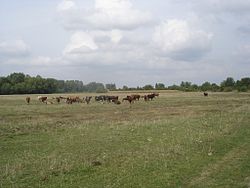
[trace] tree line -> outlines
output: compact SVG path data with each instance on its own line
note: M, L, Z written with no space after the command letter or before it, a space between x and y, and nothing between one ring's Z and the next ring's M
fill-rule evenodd
M155 86L149 85L145 85L144 87L128 88L127 86L123 86L122 90L155 90L153 89L160 90L174 90L187 91L185 92L192 91L203 91L222 92L228 92L233 91L246 92L250 90L250 77L246 77L236 81L232 77L228 77L219 84L219 85L215 83L211 83L207 81L200 85L194 84L190 82L184 81L181 82L180 85L176 85L166 86L162 83L156 83Z
M28 75L26 75L22 73L13 73L5 77L0 77L0 94L2 95L15 94L40 94L61 93L65 93L88 92L107 92L107 90L103 84L101 83L92 82L85 85L84 85L82 81L76 80L58 80L51 78L43 78L40 76L32 77Z
M17 94L39 94L62 93L92 92L103 93L110 91L114 91L118 90L122 91L137 90L169 90L192 91L199 91L228 92L236 90L236 91L243 92L250 90L250 77L246 77L236 81L231 77L227 78L219 84L214 83L206 82L200 85L190 83L192 82L183 81L178 85L165 86L163 83L156 83L155 86L148 84L142 87L132 87L124 86L121 88L117 89L114 83L104 85L103 83L91 82L85 85L82 81L76 80L58 80L51 78L43 78L40 76L32 77L23 73L13 73L5 77L0 77L0 95Z

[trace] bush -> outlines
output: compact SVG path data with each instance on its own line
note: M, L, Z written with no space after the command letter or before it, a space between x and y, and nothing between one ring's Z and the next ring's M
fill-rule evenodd
M223 90L225 92L229 92L233 91L233 88L231 87L224 87Z
M247 92L248 90L247 86L242 86L238 88L237 87L238 92Z

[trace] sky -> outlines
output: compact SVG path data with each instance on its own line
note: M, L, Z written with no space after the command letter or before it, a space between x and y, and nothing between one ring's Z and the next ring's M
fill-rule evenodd
M125 85L130 87L143 86L147 84L163 83L167 85L178 84L182 81L188 81L198 84L208 81L212 83L219 83L228 77L237 79L250 76L250 0L156 0L152 1L138 0L42 0L38 1L30 0L0 0L0 76L6 76L14 72L21 72L34 76L39 75L52 78L67 80L81 80L86 84L93 81L104 83L114 83L119 87Z

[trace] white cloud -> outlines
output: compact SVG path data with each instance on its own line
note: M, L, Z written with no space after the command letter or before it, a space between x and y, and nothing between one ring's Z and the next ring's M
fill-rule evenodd
M164 55L169 56L174 59L185 60L194 60L203 56L207 52L211 49L211 44L212 34L208 33L204 31L191 26L187 21L183 20L172 19L161 23L160 25L156 26L155 31L153 35L153 40L156 46L158 46Z
M123 36L121 32L122 31L116 30L112 30L110 34L111 41L114 43L117 43L121 41L119 40L121 40Z
M250 0L210 0L206 1L200 2L204 8L210 9L210 11L217 11L217 13L221 13L225 12L230 13L235 13L240 14L245 13L249 13L250 9Z
M64 53L70 53L74 54L81 53L89 52L95 50L99 49L98 48L97 44L94 41L92 37L89 33L80 31L76 32L72 35L70 42L67 46L64 51Z
M57 11L65 11L76 8L75 2L71 0L63 0L63 1L59 3L57 7Z
M8 58L14 57L25 56L29 55L29 48L27 44L22 40L14 40L12 41L6 41L0 42L0 58L1 58L10 57Z
M151 23L152 17L150 13L139 10L134 8L130 0L95 0L95 4L94 7L88 10L82 8L78 8L73 11L64 12L62 17L65 27L69 29L84 29L89 28L103 30L111 30L116 29L129 30L134 29L147 24ZM57 9L61 10L65 10L74 5L63 5L66 3L62 3L62 7Z

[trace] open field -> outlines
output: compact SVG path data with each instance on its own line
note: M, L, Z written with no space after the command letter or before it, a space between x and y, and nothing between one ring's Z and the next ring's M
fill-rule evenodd
M31 95L31 105L26 105L24 96L0 96L0 187L102 187L122 187L129 188L134 187L149 188L160 187L250 187L250 93L211 93L207 98L201 93L163 92L159 97L153 101L145 102L141 100L132 105L125 102L120 105L93 102L89 105L83 103L70 105L64 103L49 105L40 103L36 100L37 95ZM123 96L130 93L109 93L109 94ZM82 97L90 94L78 94Z

